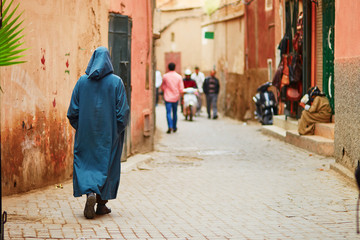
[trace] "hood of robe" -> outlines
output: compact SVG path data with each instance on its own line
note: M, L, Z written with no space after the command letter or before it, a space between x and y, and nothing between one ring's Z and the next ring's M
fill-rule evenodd
M106 47L98 47L94 52L88 64L87 68L85 72L88 76L89 79L94 79L98 80L102 78L110 73L113 73L114 70L111 61L109 52Z

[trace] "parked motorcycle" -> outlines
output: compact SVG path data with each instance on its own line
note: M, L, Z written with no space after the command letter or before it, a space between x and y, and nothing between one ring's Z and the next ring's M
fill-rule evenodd
M198 91L196 88L194 88L188 87L190 88L186 88L183 90L184 94L184 99L183 113L185 117L186 121L187 120L189 119L191 121L193 120L193 116L195 116L198 103L197 97L196 95Z
M257 92L253 97L253 101L254 101L256 106L255 117L264 125L272 125L273 123L273 116L278 114L278 106L274 93L268 88L273 85L270 81L258 87Z

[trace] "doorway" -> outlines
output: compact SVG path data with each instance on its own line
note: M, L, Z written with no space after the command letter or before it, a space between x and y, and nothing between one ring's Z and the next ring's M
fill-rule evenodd
M175 69L176 72L181 75L181 52L166 52L165 55L165 72L168 72L168 64L172 62L175 63L176 66Z
M108 42L110 55L114 70L114 74L118 75L122 80L124 84L127 96L128 103L130 108L129 122L125 132L125 140L123 152L122 157L122 161L126 161L127 157L131 155L131 38L132 20L127 16L122 15L118 14L110 13L109 18L109 27Z

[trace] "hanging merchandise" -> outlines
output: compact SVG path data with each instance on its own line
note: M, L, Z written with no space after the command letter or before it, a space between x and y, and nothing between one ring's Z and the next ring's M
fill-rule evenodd
M286 19L286 23L285 34L289 39L290 44L288 48L290 53L291 51L292 53L292 35L291 18L291 12L290 3L289 1L285 3L285 7L286 15L285 14Z
M293 18L292 23L293 27L292 25L294 36L297 32L298 30L297 26L298 28L298 24L299 8L299 0L294 0L293 13Z
M281 85L281 81L283 73L283 67L284 69L283 63L281 60L280 63L273 78L272 85L274 86L278 89L280 89Z
M286 86L289 85L290 81L289 80L289 72L288 59L289 58L285 57L283 59L284 64L283 73L281 84L282 86Z
M283 55L288 53L289 43L289 37L285 34L281 41L280 42L278 48L280 51L280 55L283 56Z
M303 60L302 56L303 42L303 21L302 12L298 14L299 0L294 0L294 7L291 9L290 1L285 3L286 16L285 14L286 21L286 25L284 37L279 44L279 48L281 53L281 61L278 67L277 73L281 70L281 78L278 73L273 80L273 85L277 87L279 91L281 100L284 104L284 112L285 116L297 117L299 112L298 107L302 94L302 78ZM280 84L279 83L279 78L281 79Z
M303 15L302 11L299 15L299 16L296 29L297 30L294 36L293 41L293 47L296 53L302 54L303 42Z
M289 79L290 83L297 83L301 81L302 79L302 64L303 66L302 56L299 54L294 54L292 57L291 63L289 65Z

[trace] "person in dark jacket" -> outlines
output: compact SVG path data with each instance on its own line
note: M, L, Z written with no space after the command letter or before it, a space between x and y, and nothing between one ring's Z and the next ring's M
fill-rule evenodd
M210 76L205 79L203 86L203 90L206 96L207 108L208 117L210 120L211 116L211 109L212 107L213 115L213 119L217 119L218 118L217 111L217 102L220 86L219 84L219 80L215 77L216 71L212 69Z
M123 146L125 129L127 124L129 112L125 88L123 83L119 76L113 74L113 68L108 50L104 47L99 47L94 51L84 75L80 77L75 86L72 95L70 105L68 109L67 116L72 127L76 130L74 146L73 189L74 197L79 197L86 193L87 197L84 212L84 216L89 219L94 218L95 214L101 215L110 213L111 209L107 208L106 204L108 200L116 198L120 179L120 165ZM96 212L94 208L97 202Z

